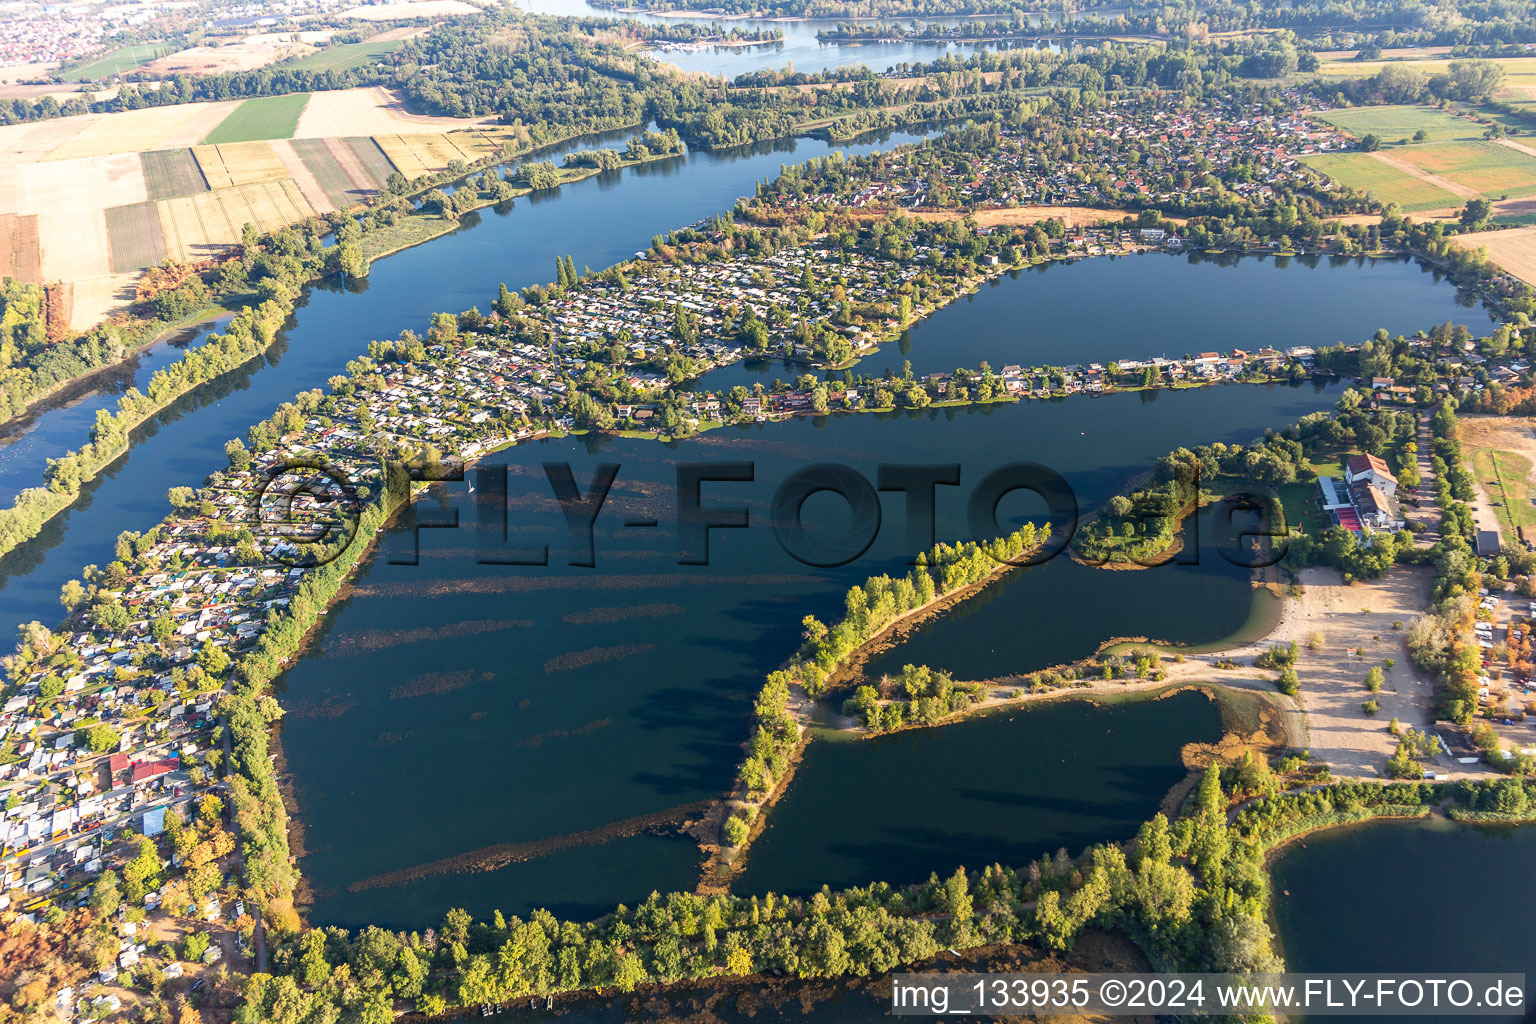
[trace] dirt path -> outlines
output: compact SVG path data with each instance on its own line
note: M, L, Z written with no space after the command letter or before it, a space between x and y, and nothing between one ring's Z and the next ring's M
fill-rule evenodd
M1536 147L1508 138L1502 138L1495 140L1498 144L1528 156L1536 157Z
M1471 463L1472 456L1476 451L1486 449L1507 451L1523 456L1536 466L1536 417L1467 416L1461 420L1461 434L1469 472L1473 475L1475 498L1472 505L1478 530L1497 530L1506 546L1519 546L1519 538L1513 535L1491 505L1493 498L1487 488L1487 482Z
M1468 199L1481 198L1481 194L1475 190L1452 180L1425 170L1403 159L1382 151L1377 151L1370 154L1375 159L1393 168L1459 197Z

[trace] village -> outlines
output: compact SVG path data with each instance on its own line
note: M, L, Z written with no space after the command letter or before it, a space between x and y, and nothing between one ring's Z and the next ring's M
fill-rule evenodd
M1351 149L1354 141L1327 123L1301 115L1299 109L1327 110L1326 105L1295 92L1292 105L1279 112L1264 106L1241 107L1231 99L1196 106L1173 94L1160 100L1138 97L1107 104L1043 135L1038 128L998 130L996 147L947 151L940 147L918 150L910 162L888 155L877 161L885 170L871 179L861 175L842 182L828 177L828 188L806 191L798 200L813 208L900 209L1031 206L1154 207L1167 211L1217 206L1235 199L1266 207L1282 191L1332 192L1331 184L1301 163L1300 156Z

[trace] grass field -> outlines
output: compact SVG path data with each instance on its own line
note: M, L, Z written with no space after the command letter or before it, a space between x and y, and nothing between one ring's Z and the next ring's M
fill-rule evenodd
M286 64L284 68L312 71L335 71L352 69L371 62L380 56L399 48L404 41L400 39L372 40L329 47Z
M1499 502L1491 509L1497 516L1501 530L1507 543L1514 544L1518 537L1517 528L1525 527L1528 531L1536 527L1536 507L1530 503L1529 480L1532 464L1527 458L1513 452L1489 448L1475 449L1471 454L1473 472L1492 502Z
M140 154L148 198L152 200L170 199L206 191L209 185L192 154L185 149L144 152Z
M162 230L157 202L148 202L111 208L105 211L112 272L124 273L157 265L169 255Z
M63 75L66 80L77 82L102 78L134 69L155 59L161 48L152 44L138 44L121 48L97 60L76 69Z
M287 95L246 100L205 137L203 144L207 145L291 138L309 97L306 92Z
M1440 175L1477 192L1487 198L1518 197L1536 194L1536 157L1490 141L1471 141L1406 147L1395 151L1393 155L1431 173Z
M1407 213L1464 205L1463 200L1431 183L1420 180L1365 153L1315 154L1303 158L1307 164L1335 181L1360 191L1373 193L1383 203L1395 202ZM1411 146L1393 152L1403 158L1412 151Z
M1367 134L1376 134L1386 145L1413 139L1416 132L1425 131L1431 143L1482 139L1484 126L1433 107L1394 105L1340 109L1321 113L1318 117L1359 138Z

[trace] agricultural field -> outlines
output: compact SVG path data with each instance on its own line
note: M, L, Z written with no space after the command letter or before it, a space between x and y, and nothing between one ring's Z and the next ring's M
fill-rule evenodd
M410 114L398 99L382 87L317 92L312 94L293 134L294 138L335 138L405 134L436 134L492 122L494 118L475 120Z
M155 59L166 47L153 44L138 44L123 47L62 75L65 80L78 82L105 78L132 70Z
M343 44L326 48L288 63L285 67L296 70L315 71L338 71L347 70L370 63L383 55L399 48L403 41L401 37L386 39L370 39L362 42Z
M146 202L116 207L106 210L105 215L111 258L111 268L113 273L122 273L145 269L163 262L168 253L157 202Z
M314 212L296 185L288 179L232 187L156 204L167 254L179 260L193 261L208 258L239 241L244 224L249 223L264 231L304 220Z
M1528 417L1465 417L1461 424L1462 441L1477 485L1486 497L1506 543L1515 543L1522 527L1529 536L1536 528L1536 507L1531 504L1531 472L1536 453L1536 429Z
M40 252L37 219L35 215L23 216L11 213L0 214L0 277L11 277L31 283L41 283Z
M359 20L386 21L460 15L477 13L480 8L460 0L417 0L417 2L407 2L376 4L354 7L340 13L339 17Z
M195 147L191 153L211 189L218 189L281 179L289 175L268 141Z
M144 152L140 154L148 199L154 200L171 199L208 190L210 185L191 152L185 149Z
M1471 450L1473 474L1487 495L1507 543L1514 543L1521 537L1520 528L1530 530L1536 527L1536 508L1530 504L1528 482L1532 463L1523 456L1513 452L1487 448Z
M1511 229L1455 235L1452 239L1453 243L1464 248L1474 249L1485 248L1491 261L1512 275L1532 285L1536 285L1536 227L1521 227Z
M167 77L178 74L208 75L234 71L253 70L297 57L301 58L314 52L314 47L302 41L303 33L261 33L214 45L199 45L165 55L143 66L143 72L156 77Z
M1359 138L1374 133L1385 145L1410 142L1421 129L1427 136L1425 142L1433 143L1482 139L1485 128L1472 120L1430 106L1393 105L1389 106L1346 108L1319 113L1315 116Z
M383 89L358 89L321 94L279 97L280 110L272 111L265 100L190 104L0 126L0 150L8 157L0 170L0 271L32 282L57 281L64 285L74 327L87 328L132 301L135 281L145 268L168 258L203 259L237 242L245 222L266 230L353 205L381 187L396 168L373 135L381 135L419 173L443 168L452 159L474 160L518 137L514 129L483 127L475 120L412 116L402 109L396 98ZM268 134L278 119L288 132L297 124L302 138L203 142L219 134Z
M1491 199L1536 195L1536 155L1489 140L1470 141L1405 147L1394 151L1392 155L1428 173L1448 180L1475 194Z
M1406 213L1452 208L1463 204L1463 200L1452 192L1388 164L1369 153L1314 154L1303 159L1307 164L1335 181L1359 191L1373 193L1382 203L1396 203Z
M292 138L309 97L309 93L296 93L282 96L255 98L243 102L203 139L205 145Z
M369 194L381 188L389 173L384 155L371 139L293 140L292 147L334 208L343 209L361 201Z
M103 115L86 115L44 122L40 126L18 125L0 130L7 133L17 129L38 128L25 141L29 147L34 143L49 146L45 155L38 158L52 161L74 158L138 153L151 150L180 148L194 145L239 105L236 101L205 104L190 104L148 108Z
M450 162L456 159L471 163L493 153L500 146L497 141L475 132L458 132L449 134L379 135L374 139L392 164L409 178L443 169Z
M1449 58L1434 59L1357 61L1349 60L1328 61L1322 64L1317 73L1319 78L1351 78L1372 76L1388 66L1415 70L1427 76L1446 73L1451 62ZM1536 58L1499 58L1492 61L1504 69L1505 77L1494 97L1517 106L1536 108Z
M376 187L382 188L390 176L396 169L374 139L370 138L350 138L341 140L348 148L360 165L368 180L376 181Z

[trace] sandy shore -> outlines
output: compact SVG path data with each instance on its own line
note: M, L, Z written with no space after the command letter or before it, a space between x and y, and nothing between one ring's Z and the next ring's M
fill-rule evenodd
M1381 579L1345 584L1338 571L1317 567L1302 570L1299 596L1285 596L1279 624L1263 639L1218 651L1185 655L1182 662L1165 652L1162 680L1096 680L1084 685L1037 692L1017 692L1022 680L989 680L987 697L966 714L1041 700L1121 695L1162 689L1172 685L1213 684L1262 694L1282 713L1287 745L1310 750L1314 761L1326 764L1340 778L1372 779L1381 777L1381 769L1399 742L1388 727L1394 717L1405 728L1427 729L1433 722L1434 683L1412 666L1406 642L1409 627L1426 608L1433 574L1429 568L1400 566ZM1302 686L1298 701L1279 693L1275 687L1276 671L1256 668L1252 662L1273 645L1289 645L1293 640L1302 651L1296 668ZM1483 777L1487 769L1456 764L1442 756L1433 769L1443 777ZM1372 666L1383 667L1383 689L1372 695L1363 680ZM1381 708L1373 717L1366 714L1361 705L1374 696ZM1238 662L1238 668L1217 668L1222 661Z

